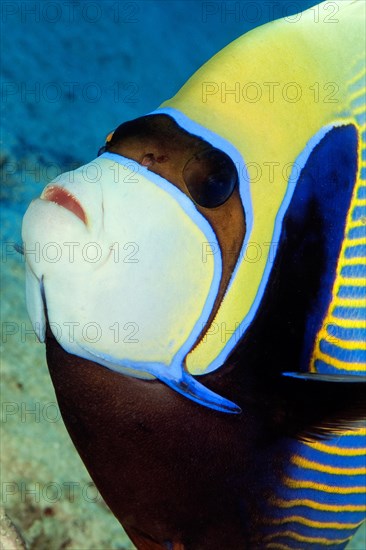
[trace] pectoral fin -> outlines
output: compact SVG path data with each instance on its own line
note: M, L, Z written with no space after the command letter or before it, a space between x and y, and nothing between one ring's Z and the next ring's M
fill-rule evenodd
M196 379L182 371L182 375L181 378L169 378L162 375L157 376L159 379L170 387L175 391L181 394L185 397L199 404L212 409L227 413L238 414L242 412L240 407L236 405L236 404L212 391L202 384Z

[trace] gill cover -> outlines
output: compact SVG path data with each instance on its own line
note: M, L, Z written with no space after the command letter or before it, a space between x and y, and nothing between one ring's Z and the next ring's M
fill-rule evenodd
M46 188L41 197L30 205L23 222L23 237L27 266L27 306L34 328L40 339L44 341L45 323L45 307L52 332L62 347L68 352L97 362L111 369L143 378L156 377L184 395L207 406L230 412L238 412L238 407L204 387L186 372L183 365L184 358L196 339L212 308L221 276L220 256L212 254L202 262L202 244L209 242L215 247L216 238L208 223L195 209L191 201L172 185L133 162L118 155L106 153L97 159L73 172L63 174Z
M190 79L175 97L166 102L155 112L170 114L184 129L200 136L229 154L237 165L240 179L240 192L246 216L247 231L239 259L225 295L215 317L202 340L188 355L186 363L189 372L196 375L213 371L221 366L250 326L259 308L277 252L283 226L283 220L292 198L301 174L312 152L328 133L336 127L351 125L356 129L360 143L365 141L365 3L361 0L332 1L333 15L329 13L329 3L325 2L318 6L319 19L312 8L299 14L295 22L289 18L272 22L242 36L217 54ZM365 207L356 196L365 174L365 150L360 146L358 152L358 171L350 213L356 206ZM337 157L333 168L337 170ZM345 219L336 222L344 225Z

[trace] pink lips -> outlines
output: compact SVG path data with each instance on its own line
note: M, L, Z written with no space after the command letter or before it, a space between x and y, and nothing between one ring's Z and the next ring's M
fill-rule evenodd
M49 186L43 193L41 197L43 200L47 200L56 203L72 212L80 219L86 224L87 222L87 218L85 213L82 207L76 198L68 191L65 188L56 186Z

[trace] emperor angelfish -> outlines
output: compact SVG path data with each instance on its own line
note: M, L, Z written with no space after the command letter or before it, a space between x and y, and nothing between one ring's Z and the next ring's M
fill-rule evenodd
M96 159L72 172L62 174L47 186L39 199L33 200L24 217L23 237L26 261L27 311L40 341L45 341L47 324L50 338L69 354L132 378L145 380L142 400L156 390L156 380L195 403L193 409L178 398L177 405L204 414L230 413L224 422L243 422L258 433L270 411L271 439L281 441L281 467L269 482L271 498L266 500L266 526L257 540L254 527L251 548L343 548L364 518L366 508L360 499L365 429L355 424L365 414L364 394L366 347L366 118L365 117L365 4L362 0L333 1L336 11L331 22L326 8L329 2L319 5L320 21L314 19L314 10L307 10L294 23L278 20L245 34L204 64L175 96L152 113L122 124L109 134ZM189 545L182 534L171 536L163 530L148 535L159 542L181 537L183 546L178 548L220 548L206 541L205 546ZM75 435L76 445L93 474L96 471ZM315 439L337 431L337 440L320 443ZM347 472L356 474L356 486L349 486ZM338 500L326 501L330 494L337 493ZM110 506L120 518L112 496Z

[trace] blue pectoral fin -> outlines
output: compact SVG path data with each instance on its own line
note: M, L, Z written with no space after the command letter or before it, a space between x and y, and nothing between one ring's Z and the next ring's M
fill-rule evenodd
M160 374L157 376L159 380L167 385L175 391L181 394L185 397L199 404L212 409L222 412L234 414L239 414L242 412L241 408L234 403L210 390L195 379L183 371L180 379L161 376Z
M162 364L156 363L139 363L130 361L126 359L119 359L103 352L94 350L84 345L78 344L78 349L83 351L77 354L87 359L93 360L106 367L122 374L132 374L127 370L132 370L151 375L185 397L206 407L222 412L234 414L238 414L242 412L240 407L210 390L200 383L183 369L181 364L179 363L167 373ZM71 353L75 353L74 349Z

